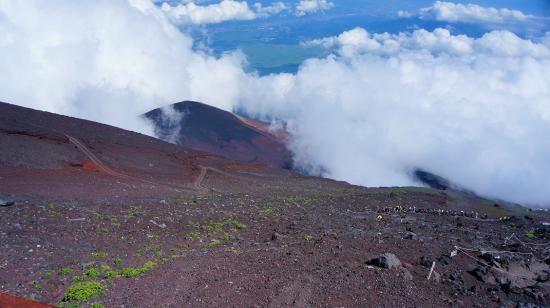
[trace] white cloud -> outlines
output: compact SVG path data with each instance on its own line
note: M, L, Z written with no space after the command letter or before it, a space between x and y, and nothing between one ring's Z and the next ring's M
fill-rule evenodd
M31 107L85 118L147 132L147 127L132 116L166 104L187 99L198 100L228 110L239 106L252 114L279 118L287 122L293 133L292 147L299 165L310 170L323 170L326 176L370 186L412 184L407 172L416 166L441 175L481 194L521 202L550 206L550 142L548 138L550 126L550 32L539 43L520 38L507 31L492 31L479 38L452 35L445 29L396 34L373 34L359 27L335 37L310 42L334 49L334 54L322 59L310 59L303 64L297 74L279 74L262 77L244 73L242 55L235 53L218 58L193 50L191 38L170 22L162 11L148 0L16 1L0 1L0 100Z
M253 20L259 18L264 18L278 14L288 9L288 6L282 2L276 2L269 5L265 6L260 3L254 3L252 9L246 1L226 0L222 0L221 2L204 6L198 5L193 1L189 1L173 6L166 2L162 3L161 8L172 20L179 24L194 24L196 25L218 23L234 20Z
M289 9L288 5L282 2L275 2L268 6L264 6L260 3L255 3L254 6L256 13L260 16L265 17L278 14L284 11Z
M321 11L328 10L334 7L334 3L331 2L327 0L302 0L297 4L296 9L296 14L299 16L303 16L310 13L320 12Z
M176 6L172 6L165 2L161 5L162 10L179 23L202 24L219 23L230 20L251 20L257 18L256 13L251 10L246 1L223 0L219 3L203 6L198 5L193 2L185 4L179 4Z
M513 10L505 8L501 8L485 7L474 4L466 4L438 1L431 6L421 9L416 13L412 13L405 11L399 11L398 14L401 17L406 17L419 16L420 18L451 22L471 22L475 23L479 22L496 23L519 22L525 21L533 17L525 14L518 10Z
M178 30L150 0L95 0L42 2L43 1L0 1L0 69L3 73L0 82L0 100L39 109L91 119L147 133L151 132L138 118L133 116L165 104L186 98L216 102L221 108L230 109L235 102L225 96L235 86L241 72L240 63L243 59L240 54L229 54L217 59L192 50L192 39ZM220 90L212 92L210 85Z
M249 112L278 117L289 121L294 134L293 147L298 163L314 171L324 170L326 176L372 186L412 185L406 171L419 167L451 179L484 195L521 202L550 205L549 179L550 169L550 144L546 136L550 128L550 45L524 40L507 31L492 31L479 39L451 35L445 28L432 31L418 30L409 34L371 34L359 28L338 36L314 42L335 48L336 54L323 59L308 60L296 75L285 74L250 79L244 90L253 89L240 100Z

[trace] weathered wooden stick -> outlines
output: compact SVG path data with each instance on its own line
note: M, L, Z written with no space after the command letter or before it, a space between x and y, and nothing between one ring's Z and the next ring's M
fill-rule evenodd
M436 263L437 262L433 261L430 271L427 277L427 280L430 280L432 274L434 270Z

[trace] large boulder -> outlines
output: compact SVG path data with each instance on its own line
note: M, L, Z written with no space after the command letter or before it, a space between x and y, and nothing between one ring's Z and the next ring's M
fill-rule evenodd
M15 201L10 198L2 196L0 196L0 207L5 207L9 206L14 205Z
M391 253L384 253L384 254L367 262L367 264L379 267L388 269L397 268L401 268L402 264L398 257L395 254Z

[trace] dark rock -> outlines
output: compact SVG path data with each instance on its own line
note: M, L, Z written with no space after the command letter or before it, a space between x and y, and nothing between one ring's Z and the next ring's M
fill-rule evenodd
M278 239L279 235L277 232L273 232L271 236L271 241L274 241Z
M11 199L3 196L0 196L0 207L4 207L11 206L15 204L14 200Z
M490 273L486 267L482 266L478 266L472 271L470 273L479 280L485 283L492 285L496 285L497 283L496 278Z
M442 265L446 266L450 264L451 263L451 259L450 256L446 255L442 255L442 256L438 258L439 263Z
M418 236L414 233L412 232L408 232L406 233L404 238L410 240L414 240L414 241L418 240Z
M384 254L378 257L367 262L367 264L379 267L388 269L397 268L401 268L402 264L395 254L389 253L384 253Z
M433 262L434 261L430 258L425 256L422 256L420 259L419 264L426 267L431 267Z
M516 304L516 308L542 308L542 306L536 304L530 303L523 303L519 302Z

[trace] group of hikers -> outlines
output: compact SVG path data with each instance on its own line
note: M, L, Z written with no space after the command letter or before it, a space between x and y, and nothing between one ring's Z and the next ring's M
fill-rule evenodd
M377 212L382 213L423 213L444 216L450 216L465 217L477 219L488 219L488 214L481 214L481 215L477 212L472 211L468 212L464 211L449 210L443 209L436 209L432 208L426 209L418 208L414 206L410 207L397 206L393 207L384 207Z

